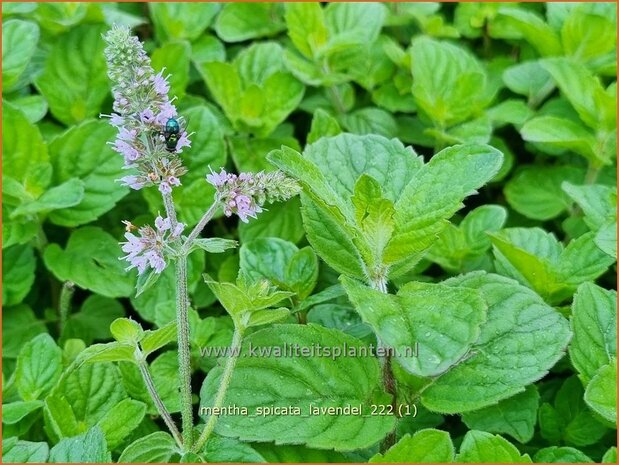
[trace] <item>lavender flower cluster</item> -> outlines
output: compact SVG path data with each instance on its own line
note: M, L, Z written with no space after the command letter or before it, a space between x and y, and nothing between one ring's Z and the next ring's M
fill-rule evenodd
M120 182L134 189L140 189L149 185L157 185L162 193L171 193L172 187L180 185L180 176L187 172L177 154L182 152L182 148L192 146L186 131L181 131L175 150L171 152L166 149L165 140L162 131L168 119L177 117L177 111L168 96L170 86L162 71L156 75L151 65L150 60L138 38L132 35L128 27L115 26L103 37L108 45L105 51L108 67L108 74L113 83L114 111L111 115L102 115L110 118L110 123L118 129L117 139L112 143L113 148L124 157L125 168L137 170L137 174L123 177Z
M183 223L179 223L173 228L170 219L158 216L155 221L155 230L149 224L138 229L129 222L125 222L127 229L125 236L127 242L121 243L123 252L128 254L121 259L127 260L130 264L127 270L137 268L138 274L142 274L150 265L156 273L160 273L166 268L165 253L169 243L179 239L185 226ZM139 236L134 235L131 231L138 230Z
M212 184L217 190L217 194L223 207L224 214L229 217L233 214L237 214L242 221L247 223L250 218L254 218L263 210L262 206L266 203L286 200L300 193L300 186L292 179L286 176L281 171L252 173L240 173L239 175L228 173L222 168L219 173L212 172L206 176L208 182Z

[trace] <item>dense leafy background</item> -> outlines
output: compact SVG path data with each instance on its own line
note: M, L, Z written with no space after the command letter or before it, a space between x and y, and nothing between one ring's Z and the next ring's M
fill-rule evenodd
M169 268L153 288L136 298L134 277L118 259L123 218L138 224L150 222L162 207L157 191L131 192L114 181L123 175L120 158L107 144L115 131L97 116L112 109L101 35L115 22L131 26L145 43L156 69L166 68L179 109L189 122L194 147L182 155L189 170L175 196L181 220L193 226L214 194L203 178L209 167L241 171L281 168L299 179L306 189L301 199L275 205L246 225L219 216L206 233L240 241L241 248L217 254L193 253L189 269L194 391L208 405L221 373L215 358L201 357L199 347L229 345L233 326L225 311L240 298L233 283L240 268L253 279L266 278L289 294L292 313L285 325L270 325L247 336L255 346L287 342L360 345L376 341L374 334L396 349L418 342L430 351L394 362L399 401L417 405L419 416L323 419L223 417L202 454L210 461L259 462L311 461L616 462L616 7L610 3L510 3L222 4L4 3L3 8L3 185L2 386L3 460L7 462L164 462L180 458L133 364L101 361L66 370L87 345L112 340L108 325L118 317L129 316L148 328L166 328L151 345L150 367L164 403L173 414L179 411L176 350L167 324L174 319L174 274ZM388 403L376 359L240 359L227 399L238 404L305 404ZM363 286L364 268L389 264L390 296ZM398 444L379 455L378 444L395 425ZM76 284L68 318L61 322L58 310L71 292L67 282ZM207 286L200 276L205 271L215 280Z

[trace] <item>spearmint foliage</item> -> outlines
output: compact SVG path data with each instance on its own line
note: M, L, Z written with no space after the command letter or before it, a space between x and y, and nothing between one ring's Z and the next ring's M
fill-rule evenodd
M118 129L118 135L113 144L113 149L123 156L125 168L135 170L139 174L124 176L120 182L136 190L151 185L157 185L162 193L170 193L173 187L180 185L180 178L186 171L178 154L182 152L182 148L192 146L187 133L183 130L172 153L166 149L165 140L162 131L168 120L177 117L177 110L168 96L170 86L163 70L156 74L152 68L150 60L138 38L127 27L115 26L104 37L107 44L105 54L108 66L108 75L114 84L112 91L114 98L114 113L108 115L111 125Z
M221 462L372 463L616 463L617 307L617 8L613 2L230 2L3 2L2 131L2 463L217 463Z
M224 214L229 217L233 214L237 214L242 221L246 223L252 218L256 218L258 213L263 211L262 206L266 203L285 201L296 195L300 192L300 187L296 181L279 171L265 173L261 172L255 174L249 173L234 174L228 173L222 168L219 173L212 172L206 176L208 182L216 188L218 196L222 202Z

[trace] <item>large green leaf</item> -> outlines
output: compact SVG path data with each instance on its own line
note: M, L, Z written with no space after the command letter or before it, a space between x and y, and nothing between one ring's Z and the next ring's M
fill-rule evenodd
M431 410L447 413L467 412L488 406L523 391L524 387L542 378L555 363L562 357L571 336L568 323L556 310L544 303L538 295L514 281L498 275L475 272L445 281L446 285L476 289L480 291L488 306L487 319L478 338L467 357L445 373L433 379L421 392L422 403Z
M540 396L535 386L531 385L522 392L512 397L502 400L495 405L462 414L462 420L472 430L479 430L494 433L508 434L522 443L530 441L533 437L536 423Z
M35 278L36 261L33 248L28 245L14 245L2 251L2 269L3 273L2 288L2 302L3 306L9 306L21 303L29 292L34 282Z
M100 428L94 427L87 432L78 436L63 439L50 450L49 460L53 463L112 463L111 456L103 433Z
M2 440L2 459L4 463L43 463L47 462L49 451L49 445L45 442L33 442L20 440L16 437L13 437Z
M425 37L415 38L410 50L413 81L412 92L418 107L422 110L441 127L447 127L466 120L473 114L481 110L487 104L487 76L485 70L472 54L457 46Z
M385 452L374 455L369 461L369 463L449 463L454 461L455 449L448 432L431 429L424 429L417 432L412 436L406 434L393 446Z
M461 445L459 454L455 457L457 462L468 463L531 463L532 461L528 454L521 455L517 448L503 437L480 431L471 430L467 432Z
M35 51L39 37L39 28L37 24L29 21L25 21L17 19L12 19L4 22L2 32L2 80L3 92L9 92L14 89L19 82L19 78L26 69Z
M180 453L174 440L169 434L162 431L158 431L140 438L128 445L123 452L118 460L118 463L165 463L170 461L173 456Z
M584 398L586 403L596 412L605 419L615 424L617 423L617 362L614 356L608 365L601 367L591 380L586 389Z
M607 365L617 352L616 328L617 324L617 295L616 291L604 289L592 283L583 283L577 289L572 306L572 315L571 324L574 335L569 348L569 353L572 363L579 373L584 383L588 384L602 366Z
M216 3L195 4L186 2L178 3L153 3L148 5L154 25L157 37L160 42L165 42L176 39L180 39L193 40L198 38L210 24L220 9L220 5Z
M50 145L50 158L54 169L53 180L53 185L59 185L73 178L79 178L84 183L84 194L82 200L75 206L54 211L50 215L50 221L63 226L76 226L90 222L96 219L104 213L112 209L118 201L128 193L128 188L120 185L116 180L126 173L122 168L122 158L105 143L114 139L115 132L113 128L104 122L92 120L72 128L56 138Z
M479 291L475 289L452 287L440 284L431 284L410 282L399 289L397 296L389 295L365 286L354 280L343 277L342 282L351 301L365 322L372 327L381 343L396 350L394 358L408 371L419 376L436 376L446 371L462 359L479 336L481 324L485 321L487 307Z
M217 18L215 26L215 30L221 39L227 42L240 42L245 40L271 36L276 34L286 29L283 17L283 8L280 3L226 3Z
M389 396L382 391L378 361L372 356L332 357L334 350L353 350L359 353L365 346L359 341L336 330L310 325L280 325L253 333L246 340L234 371L224 404L247 408L250 417L243 415L220 416L215 430L221 435L237 437L245 441L275 441L279 444L304 444L309 447L350 450L367 447L380 441L394 426L393 416L373 416L309 414L310 405L321 408L351 406L361 406L364 413L369 413L370 405L390 403ZM278 357L276 352L283 354L291 340L308 351L317 343L331 350L329 356L300 357ZM201 391L201 407L211 406L222 375L222 369L220 365L209 373ZM299 408L298 414L255 415L257 408L266 406L284 407L291 406ZM250 356L250 351L257 352L257 356Z
M300 250L292 243L277 238L264 238L245 243L240 250L240 270L253 280L267 279L274 285L281 289L295 292L300 300L305 299L311 292L316 284L318 276L318 260L312 249L307 247Z
M66 125L78 123L88 118L98 115L103 101L108 94L109 82L106 73L106 66L103 51L105 45L102 36L107 28L93 24L79 26L60 36L53 46L47 58L44 71L35 81L36 85L49 104L50 111L54 117Z
M92 290L106 297L127 297L132 294L134 277L125 270L126 266L119 259L123 254L117 241L111 235L96 227L89 226L75 230L71 235L65 249L61 248L58 244L50 244L46 249L43 257L46 266L60 281L71 281L84 288Z
M53 387L59 379L62 369L62 358L61 351L49 334L44 333L37 336L23 346L17 359L17 365L15 374L18 392L23 400L29 401L44 397Z
M23 345L32 339L38 334L46 331L46 329L44 321L37 319L31 308L23 304L3 309L2 320L2 332L4 336L2 348L2 354L3 358L17 358L20 350ZM6 286L7 273L4 277L3 287ZM3 259L6 261L6 254Z

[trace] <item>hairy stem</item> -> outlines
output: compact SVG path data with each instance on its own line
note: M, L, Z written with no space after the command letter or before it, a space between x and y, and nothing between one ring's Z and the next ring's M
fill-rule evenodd
M148 391L160 415L163 419L175 440L178 446L182 449L183 443L181 436L171 416L160 397L157 391L145 360L141 359L138 365Z
M178 223L175 209L171 193L162 193L164 205L166 211L166 215L170 220L172 229L173 231L177 224Z
M188 253L192 243L198 236L204 228L209 221L211 220L218 208L220 203L220 198L216 197L214 202L208 210L207 210L198 223L191 232L187 238L183 246L181 253Z
M213 407L215 409L222 407L225 397L240 350L243 333L243 329L237 324L235 324L235 329L231 345L228 353L228 357L225 364L219 387L214 400ZM214 429L218 419L218 415L211 415L208 420L194 448L194 452L198 452L203 448Z
M392 402L393 412L397 412L396 382L393 374L391 362L391 357L386 349L380 351L385 354L380 359L382 370L381 370L383 385L386 392L392 396ZM388 292L386 276L385 278L382 273L380 274L376 274L370 281L371 287L383 293L387 294ZM383 440L380 447L382 453L384 452L396 443L396 435L395 430L389 433ZM382 342L379 338L378 343L380 347L385 348Z
M73 282L69 281L65 281L62 287L60 292L59 305L59 330L61 334L64 329L68 316L70 312L71 304L71 300L73 295L75 291L75 286Z
M176 259L176 264L177 322L178 350L179 370L181 390L181 407L183 438L184 450L190 450L192 445L193 424L192 403L191 376L191 361L189 336L190 330L188 316L187 270L187 256L182 254Z

